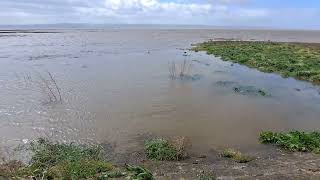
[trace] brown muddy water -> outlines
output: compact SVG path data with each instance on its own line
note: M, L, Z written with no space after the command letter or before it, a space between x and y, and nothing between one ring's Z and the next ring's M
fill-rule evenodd
M222 61L206 54L187 51L191 44L211 39L229 38L247 40L262 40L308 42L320 42L320 32L312 31L223 30L189 29L159 29L127 28L92 30L50 30L57 33L19 33L4 32L0 34L0 144L5 150L38 137L45 137L66 142L75 141L80 143L103 142L111 142L118 152L136 148L136 140L146 135L159 136L189 136L195 150L203 150L215 147L231 147L243 149L252 149L259 148L258 135L261 130L318 130L320 126L320 87L292 79L285 79L277 75L262 73L243 66ZM191 73L195 78L188 80L173 80L169 78L168 62L174 61L178 63L185 60L192 62ZM61 90L62 102L50 102L42 80L48 78L47 70L52 74ZM233 90L234 84L257 87L266 91L270 96L266 97L236 94Z

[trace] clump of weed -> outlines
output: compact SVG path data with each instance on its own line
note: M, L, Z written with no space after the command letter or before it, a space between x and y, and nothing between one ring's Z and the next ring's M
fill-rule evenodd
M226 149L221 153L222 157L230 158L231 159L235 161L235 162L242 163L246 163L252 161L252 158L246 155L245 155L238 151L233 149Z
M166 160L169 161L181 160L183 158L183 154L173 145L167 140L162 138L157 138L150 140L145 143L145 151L148 159L162 161Z
M314 152L319 154L320 152L320 132L307 132L293 131L286 133L276 133L268 131L265 131L260 133L260 142L266 144L274 144L288 150L293 152L297 151L306 152Z
M127 165L126 168L127 172L126 179L139 180L154 180L152 173L148 170L143 167L139 166Z

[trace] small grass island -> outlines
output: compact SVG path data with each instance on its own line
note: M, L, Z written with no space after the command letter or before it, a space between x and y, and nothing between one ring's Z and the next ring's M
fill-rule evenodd
M308 81L314 84L320 84L320 43L296 43L282 42L260 41L214 41L210 41L197 44L191 49L194 51L206 51L207 54L214 55L221 58L222 60L229 61L245 65L252 68L255 68L263 72L277 73L284 77L292 77L301 80Z

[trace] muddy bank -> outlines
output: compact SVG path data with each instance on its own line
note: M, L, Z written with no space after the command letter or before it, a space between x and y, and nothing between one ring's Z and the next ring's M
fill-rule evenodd
M204 152L188 152L188 158L180 161L152 161L147 159L143 147L143 143L141 140L141 148L125 153L118 154L113 152L108 158L120 167L126 164L137 164L145 167L151 171L156 179L164 180L169 179L183 179L190 180L213 177L224 180L243 179L262 179L277 179L281 180L286 179L320 179L320 159L319 155L310 153L290 152L280 149L276 147L267 145L257 150L250 150L245 153L246 155L251 157L252 161L245 163L238 163L231 159L226 158L221 155L223 150L213 147Z
M66 164L63 159L66 158L71 160L85 157L90 159L89 164L85 164L85 169L80 172L89 173L94 177L89 179L115 179L127 179L132 177L127 175L134 173L127 170L128 166L134 169L140 169L151 174L146 178L137 178L140 180L154 179L158 180L177 179L193 180L216 179L226 180L241 179L249 180L254 179L264 180L271 179L297 179L301 180L316 179L320 179L320 156L312 153L298 152L291 152L283 150L271 145L264 145L259 149L245 151L243 154L251 159L247 162L239 163L230 158L223 157L223 149L213 147L209 147L207 151L199 152L192 151L190 145L179 145L186 148L184 158L168 161L151 160L146 149L147 139L142 138L136 141L138 146L133 149L129 148L121 153L115 149L114 145L107 143L101 144L102 152L95 148L96 146L88 146L90 149L85 149L86 145L62 144L52 144L47 141L39 140L46 144L35 145L30 145L36 148L30 165L26 166L21 162L10 159L6 165L3 161L0 167L0 179L10 179L7 175L13 172L18 177L22 177L26 170L22 171L16 169L25 168L29 171L37 167L43 168L40 162L44 162L53 163L50 159L52 155L57 162L63 162L48 168L43 173L56 173L57 168L62 171L55 175L61 175L67 169L61 168ZM96 175L92 174L91 166L98 169L105 168L105 172L99 170ZM77 163L72 165L73 171L78 171L77 167L81 167L83 164L77 164L78 161L68 163ZM31 173L32 176L28 175L26 179L30 177L39 178ZM26 151L21 151L24 156L28 155ZM99 159L101 153L104 154L104 158ZM58 160L56 158L60 159L61 156L65 158ZM79 159L79 163L84 161ZM47 178L46 174L42 176Z

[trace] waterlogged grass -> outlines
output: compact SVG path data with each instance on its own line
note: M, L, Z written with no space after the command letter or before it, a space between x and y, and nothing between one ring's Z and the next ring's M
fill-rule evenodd
M53 143L43 139L39 139L36 141L31 143L27 149L31 151L32 155L31 161L28 165L24 165L15 161L4 165L0 167L0 177L3 177L19 179L27 178L38 179L106 179L122 177L131 180L146 180L153 179L152 174L147 170L138 166L127 166L126 170L122 171L117 170L113 165L103 159L102 149L98 146L89 146L70 144Z
M167 161L172 161L181 160L183 157L182 153L179 152L168 140L160 138L156 138L148 141L145 143L145 151L148 159L162 161L166 160Z
M252 161L252 158L246 155L245 155L238 151L233 149L226 149L221 153L222 157L230 158L231 159L235 161L235 162L242 163L246 163Z
M264 42L240 41L208 41L197 45L192 49L195 51L205 51L209 54L212 54L219 57L223 60L243 64L250 67L255 68L263 72L272 72L280 74L284 77L293 77L300 80L310 81L315 84L320 84L320 44L292 43Z
M293 152L297 151L306 152L313 152L319 154L320 154L320 132L306 132L294 131L286 133L276 133L268 131L266 131L260 133L260 142L266 144L274 144L278 146Z

